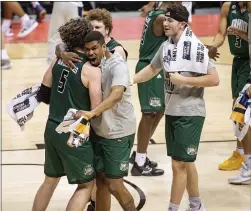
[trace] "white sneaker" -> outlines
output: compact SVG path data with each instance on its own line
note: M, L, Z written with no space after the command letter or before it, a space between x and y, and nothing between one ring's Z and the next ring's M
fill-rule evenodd
M14 36L14 34L11 28L6 28L2 30L4 31L3 32L6 37L10 37Z
M246 185L251 184L251 169L248 168L245 164L246 163L242 163L242 168L240 170L240 175L234 177L230 179L228 179L229 184L244 185Z
M199 209L196 209L190 207L190 205L188 209L185 210L188 211L206 211L206 210L203 204L202 203Z
M37 22L34 20L31 19L25 22L24 23L22 26L22 28L20 32L18 33L18 37L21 38L25 37L26 36L30 33L38 26L38 22Z

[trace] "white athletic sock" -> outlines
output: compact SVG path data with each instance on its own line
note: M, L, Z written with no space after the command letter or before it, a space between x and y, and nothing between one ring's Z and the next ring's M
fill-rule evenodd
M179 205L173 204L170 202L168 209L168 211L178 211L179 209Z
M12 20L10 19L4 19L2 25L2 29L4 32L6 28L7 29L11 27Z
M135 160L138 165L139 166L143 166L145 164L146 158L146 153L140 153L136 152L136 156Z
M251 154L245 154L245 163L248 168L251 169Z
M237 147L236 150L242 155L244 155L244 151L242 147Z
M189 197L190 207L191 208L197 210L198 208L198 211L201 205L201 202L200 197Z
M32 2L33 9L34 8L35 8L39 5L41 4L38 2Z
M7 52L6 49L2 49L1 52L2 61L3 60L9 60L9 57Z
M30 18L26 13L25 15L21 17L21 20L23 26L24 24L24 23L30 20Z

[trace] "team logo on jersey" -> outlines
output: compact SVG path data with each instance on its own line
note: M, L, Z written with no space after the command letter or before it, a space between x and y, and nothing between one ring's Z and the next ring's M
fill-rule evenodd
M155 107L160 107L161 106L161 102L160 98L154 97L152 98L150 98L150 106Z
M236 5L232 5L232 9L235 10L236 10Z
M94 173L94 169L92 165L87 165L83 170L84 175L89 176L93 174Z
M193 145L191 145L187 147L187 154L190 155L196 155L197 153L197 147Z
M129 168L129 163L126 161L122 161L124 162L121 162L120 166L120 170L123 171L127 171Z

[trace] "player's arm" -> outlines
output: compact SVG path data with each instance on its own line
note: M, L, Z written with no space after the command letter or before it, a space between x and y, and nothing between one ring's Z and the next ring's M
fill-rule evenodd
M214 39L212 47L213 46L214 48L218 48L224 43L227 33L227 18L230 6L230 2L225 2L222 7L221 9L220 22L217 35L216 35Z
M123 58L125 61L126 59L126 55L124 50L122 46L118 46L114 48L115 52L119 53Z
M83 85L89 89L89 93L91 104L91 110L97 107L102 101L102 97L101 80L101 72L99 68L91 66L89 63L87 63L82 67L81 78Z
M147 5L145 5L138 10L141 12L140 16L142 17L146 17L146 15L154 6L155 2L154 1L150 1L150 3L149 1Z
M58 58L62 58L62 59L64 63L65 64L69 67L71 68L75 68L75 64L74 66L73 62L80 62L82 61L81 57L78 56L78 54L72 52L68 52L67 49L67 48L66 44L62 43L61 43L56 46L56 48L55 53Z
M136 83L140 83L145 82L151 79L157 74L159 73L162 68L162 64L161 60L162 60L163 47L164 43L163 43L156 54L155 55L150 64L144 68L136 74L134 75L133 79L132 84Z
M163 22L165 21L166 17L162 14L158 16L155 20L153 24L153 32L155 36L163 36L165 35L164 30Z
M109 77L112 77L112 84L110 93L108 97L100 104L94 109L92 111L88 112L82 111L78 112L77 117L77 118L83 115L87 116L89 119L93 117L98 116L105 111L110 109L116 105L123 98L123 94L125 90L129 85L129 72L126 63L122 64L121 64L114 66L111 72L113 74Z
M142 83L147 81L151 79L160 72L161 68L162 67L157 67L157 68L155 67L151 64L150 64L144 68L133 77L133 84L138 83Z
M57 60L58 59L54 59L44 75L40 88L37 94L37 98L38 102L44 102L45 104L49 104L50 100L50 96L52 84L52 70Z
M218 86L219 84L219 77L215 67L210 61L208 67L208 72L206 75L195 77L187 77L183 76L176 72L177 73L169 73L171 82L174 84L179 85L184 85L202 87L207 87Z

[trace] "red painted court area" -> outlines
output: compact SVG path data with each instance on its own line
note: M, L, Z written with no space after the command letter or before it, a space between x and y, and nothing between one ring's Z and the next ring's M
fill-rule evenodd
M131 18L117 18L113 19L113 30L112 35L115 39L120 40L140 39L142 29L144 22L144 18L138 17ZM40 23L38 27L31 34L24 38L17 38L17 35L20 29L20 22L13 22L12 27L13 31L15 35L12 37L6 37L6 43L40 43L47 42L48 40L49 21L45 21ZM193 15L192 24L192 28L194 32L198 37L205 36L213 36L217 33L220 17L217 13L216 15Z

